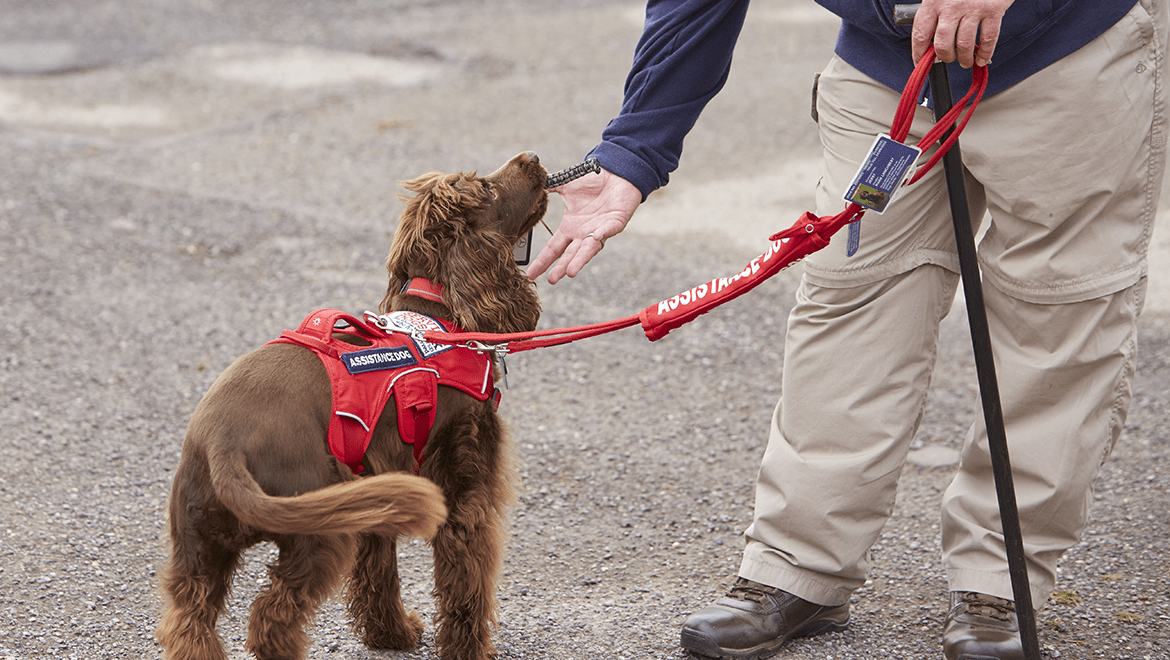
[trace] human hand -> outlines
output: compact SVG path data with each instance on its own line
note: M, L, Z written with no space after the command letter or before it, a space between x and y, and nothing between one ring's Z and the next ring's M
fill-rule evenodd
M574 180L550 190L561 195L565 208L565 213L556 232L530 265L527 272L529 278L535 280L548 269L548 283L554 284L564 276L575 277L589 261L601 251L607 239L622 232L643 198L641 192L632 184L603 168L599 174Z
M986 66L990 61L999 37L1002 17L1014 0L923 0L916 14L912 31L912 50L914 63L918 63L930 45L934 45L936 58L944 62L958 61L965 69L973 65Z

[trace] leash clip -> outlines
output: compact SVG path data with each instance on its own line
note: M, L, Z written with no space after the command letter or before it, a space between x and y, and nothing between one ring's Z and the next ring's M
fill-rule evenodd
M503 380L505 389L509 389L508 380L508 370L505 357L510 351L507 341L496 344L491 344L475 340L471 340L464 343L465 348L481 353L488 352L498 359L501 367Z
M464 347L479 353L492 353L501 357L501 358L510 352L507 342L503 342L494 344L484 342L476 340L471 340L464 343Z
M406 334L419 343L429 343L425 336L425 330L413 325L408 329L404 328L400 325L393 323L390 319L389 315L379 315L371 311L367 311L363 314L365 321L387 333L395 333Z
M387 316L383 315L379 315L371 311L365 311L362 316L366 322L377 327L386 332L390 332L393 328Z

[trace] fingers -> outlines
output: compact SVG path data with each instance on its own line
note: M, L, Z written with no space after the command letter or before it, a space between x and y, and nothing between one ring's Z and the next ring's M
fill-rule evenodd
M992 60L992 56L999 37L1001 25L1001 18L997 18L993 19L989 18L984 20L981 25L979 46L975 54L975 65L980 66L987 66Z
M526 273L527 277L534 281L547 271L547 279L550 284L555 284L565 276L575 277L581 269L600 249L601 244L591 239L586 240L570 238L562 220L562 225L530 264ZM597 247L591 251L585 243L596 243Z
M555 284L564 277L576 277L590 260L604 249L606 240L610 237L604 235L606 230L601 229L590 232L581 239L572 240L567 238L567 233L559 230L532 263L526 275L534 281L548 268L547 280L551 284Z
M944 48L944 55L949 58L943 61L953 61L957 59L960 65L965 68L972 68L974 61L974 54L978 38L979 22L961 18L952 37L944 40L947 44ZM947 34L941 30L935 36L936 53L939 51L940 35Z
M577 276L588 262L604 248L604 241L596 239L591 235L580 241L574 241L564 253L561 258L549 271L548 280L550 284L554 284L565 276L572 278Z
M916 14L911 36L912 55L915 63L919 62L929 47L933 45L936 57L943 62L958 61L961 66L968 68L974 65L985 66L990 62L999 36L1002 17L1013 0L935 0L923 2Z
M562 234L555 234L529 264L526 273L530 280L535 280L549 268L563 254L570 243L569 239ZM551 278L550 274L550 283L556 283Z
M568 239L564 233L559 232L554 235L529 266L527 274L530 280L535 280L547 270L549 284L555 284L565 276L576 277L586 264L604 248L606 238L601 238L599 232L592 232L583 239L575 241Z
M915 16L911 34L912 57L916 65L925 55L929 46L933 45L938 24L938 9L935 4L923 3L919 8Z
M565 273L568 277L574 277L579 274L585 265L605 247L605 239L597 236L593 233L589 233L583 240L579 242L578 247L574 255L567 259L568 262L564 269Z

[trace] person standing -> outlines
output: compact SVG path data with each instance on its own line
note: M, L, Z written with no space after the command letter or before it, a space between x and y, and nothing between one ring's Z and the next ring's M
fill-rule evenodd
M1137 324L1146 288L1146 257L1165 166L1166 127L1162 73L1169 19L1165 0L925 0L910 30L893 24L893 0L816 0L842 19L834 56L819 77L817 106L824 159L817 195L817 215L835 215L843 206L842 196L878 133L886 132L909 73L930 46L950 67L954 88L965 91L972 65L989 67L988 92L962 135L971 215L991 217L979 253L1033 601L1043 604L1054 587L1058 559L1079 540L1087 521L1092 482L1121 433L1131 399ZM856 252L839 240L808 257L787 328L781 399L774 410L738 579L727 594L689 616L681 632L681 646L697 656L738 659L769 657L793 638L845 628L851 595L866 580L867 554L894 507L898 476L923 412L937 349L939 323L950 308L958 283L958 262L941 167L901 193L883 216L862 220ZM733 50L747 12L748 0L650 0L620 110L589 155L598 159L603 171L553 189L565 200L565 218L528 270L532 279L573 277L628 223L640 203L676 169L685 137L729 76ZM1022 658L985 430L981 417L973 422L964 440L958 472L941 500L942 546L951 601L941 641L946 660ZM919 108L909 138L919 139L933 123L929 108Z

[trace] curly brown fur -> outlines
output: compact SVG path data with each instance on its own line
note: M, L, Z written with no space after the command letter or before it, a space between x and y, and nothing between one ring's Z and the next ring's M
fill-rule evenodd
M269 569L270 582L252 606L246 648L260 660L302 658L307 645L306 624L348 571L348 602L355 630L370 647L405 650L417 645L422 631L421 619L401 603L395 538L406 534L433 539L439 649L444 660L483 660L496 655L490 634L497 620L495 589L504 535L504 512L511 499L512 470L507 451L507 434L490 401L482 403L457 390L440 386L437 412L419 478L411 474L412 449L399 438L394 403L387 404L375 428L359 478L329 453L326 438L332 404L329 377L316 355L298 345L266 345L240 358L220 376L196 409L189 427L169 504L171 556L163 575L164 616L155 632L169 660L218 660L227 658L215 628L243 550L260 541L275 541L280 557ZM467 330L503 332L534 330L540 310L534 287L512 262L512 248L546 211L545 172L533 153L520 154L491 175L431 173L403 185L415 195L407 200L387 263L390 281L381 311L409 310L454 321ZM442 304L399 293L404 283L417 276L443 284Z

